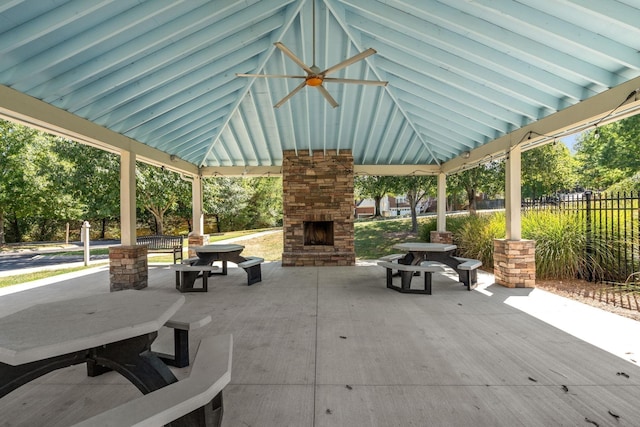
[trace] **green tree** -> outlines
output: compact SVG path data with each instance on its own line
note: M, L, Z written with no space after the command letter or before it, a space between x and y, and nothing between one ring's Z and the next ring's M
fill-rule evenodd
M576 150L577 171L580 184L586 188L597 190L603 190L626 178L632 177L640 168L640 159L637 153L640 152L640 116L636 115L617 122L602 126L595 130L583 133L578 139L575 146Z
M522 193L523 197L534 198L541 196L548 195L561 191L568 191L574 189L577 184L577 177L575 173L574 161L567 147L563 144L547 144L527 151L522 154Z
M105 238L107 228L110 220L118 220L120 213L120 156L89 146L71 141L67 141L67 144L60 144L55 147L59 156L70 162L75 162L74 167L66 179L71 183L71 194L81 202L85 209L81 216L83 220L87 220L92 223L100 222L100 238Z
M396 194L405 194L410 205L411 213L412 232L417 234L418 230L417 212L416 208L419 203L424 200L430 195L435 196L437 189L437 184L436 177L432 176L404 176L396 178L395 183L394 190Z
M10 240L22 241L22 230L20 226L19 219L27 215L28 205L26 201L25 192L29 184L29 178L27 170L27 163L25 157L25 150L29 143L36 136L36 131L32 129L6 121L0 119L0 158L2 166L0 170L0 244L5 244L7 240L5 230L5 223L9 226L11 236Z
M234 230L238 223L238 216L246 206L249 198L241 178L221 177L203 179L203 210L208 214L213 215L216 219L218 232Z
M176 208L181 193L190 193L190 185L180 177L177 173L153 166L140 163L138 163L136 169L137 188L136 193L138 206L149 212L153 217L155 221L155 234L164 234L164 224L165 214L169 211Z
M381 216L380 202L383 197L392 191L395 185L395 177L385 176L356 176L354 180L354 191L357 199L365 199L369 198L374 200L375 204L375 212L374 216L378 217Z
M9 224L9 234L12 241L21 241L28 237L39 240L48 240L55 237L61 222L79 218L83 210L83 204L73 197L71 187L75 184L68 178L75 164L58 156L54 148L67 143L63 139L34 130L24 126L0 120L0 152L3 167L0 175L0 239L7 242L6 224Z
M39 132L36 140L39 140L38 151L31 156L33 171L35 178L35 188L31 191L36 191L35 195L39 202L35 215L34 225L38 227L33 237L37 240L50 240L59 237L59 232L64 223L74 220L80 220L86 209L82 201L74 196L74 188L79 184L70 179L77 162L58 156L57 147L68 145L69 141Z
M243 214L246 221L245 229L250 229L272 227L282 224L283 209L282 202L282 182L281 178L250 178L243 180L243 185L248 198Z
M491 196L501 193L504 189L504 162L492 161L447 177L447 192L454 196L461 192L465 194L469 212L473 215L476 214L476 197L479 193L483 192Z

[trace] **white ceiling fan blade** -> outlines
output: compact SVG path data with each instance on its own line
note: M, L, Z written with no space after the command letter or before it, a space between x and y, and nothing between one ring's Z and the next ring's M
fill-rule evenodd
M308 73L313 74L313 72L309 66L308 66L299 58L283 44L281 42L277 42L273 44L279 49L287 56Z
M387 86L388 82L386 81L363 80L355 79L332 78L328 77L323 79L324 82L335 83L342 83L361 84L366 85L383 86Z
M299 85L287 95L277 103L274 106L274 108L278 108L281 106L306 85L306 81L304 81Z
M317 88L320 92L331 105L334 108L338 107L339 104L338 104L325 88L321 85L315 87L317 87Z
M354 56L331 67L327 69L320 73L321 74L326 76L334 72L346 67L367 57L376 53L376 51L372 48L370 48Z
M308 76L298 75L281 75L259 74L252 74L240 73L236 73L237 78L238 77L249 77L270 78L305 78Z

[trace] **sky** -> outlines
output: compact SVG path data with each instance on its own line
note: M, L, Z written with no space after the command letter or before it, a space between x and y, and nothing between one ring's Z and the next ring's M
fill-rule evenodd
M561 140L569 149L572 155L576 153L575 152L574 146L577 139L580 135L580 133L578 133L562 138L561 139Z

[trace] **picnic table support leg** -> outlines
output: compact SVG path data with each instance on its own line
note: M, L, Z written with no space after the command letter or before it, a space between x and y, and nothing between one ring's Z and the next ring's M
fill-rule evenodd
M477 287L477 269L471 270L458 270L459 280L466 286L469 291Z
M174 355L156 352L155 353L165 364L179 368L185 367L189 365L189 347L188 330L185 330L174 328Z
M82 363L86 361L87 351L84 350L59 356L53 357L16 366L14 366L0 362L0 378L3 378L0 382L0 398L25 384L50 372L70 366Z
M177 379L169 369L150 349L151 344L157 336L157 331L145 335L91 349L87 358L94 361L96 365L115 370L126 378L144 394L149 393L177 381Z
M223 411L223 405L222 390L209 403L170 423L171 427L205 426L220 427L222 423Z
M202 271L201 278L202 276L202 288L194 288L195 282L199 276L199 273L196 271L176 271L176 289L182 293L189 292L208 292L208 281L209 271Z
M407 291L411 289L411 281L413 276L415 272L411 271L400 271L401 279L401 290L403 291Z
M386 282L387 288L393 289L394 287L392 282L393 278L393 274L392 269L388 268L386 268Z
M425 293L429 295L433 294L432 293L432 273L430 272L425 271L424 273L425 279L424 277L425 283Z
M249 286L253 284L261 281L261 268L260 263L256 265L252 266L245 269L247 273L248 283Z

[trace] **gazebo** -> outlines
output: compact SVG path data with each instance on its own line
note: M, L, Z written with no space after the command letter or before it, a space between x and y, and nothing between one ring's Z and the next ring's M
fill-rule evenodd
M343 205L307 218L287 209L287 201L303 199L307 210L314 210L315 200L299 188L314 188L321 167L325 186L349 199L355 174L392 175L425 174L438 175L438 197L445 197L447 175L499 158L506 158L507 236L496 244L496 253L505 259L495 271L497 283L515 287L533 286L533 243L520 239L520 152L635 114L640 106L640 6L627 1L588 2L576 1L367 1L363 0L151 1L124 0L95 2L23 0L0 4L0 116L121 155L121 210L122 244L115 252L143 263L146 258L135 245L135 160L178 171L193 182L193 245L207 241L203 233L201 178L222 175L284 176L285 191L285 251L282 265L307 256L296 242L286 243L287 226L300 227L313 222L336 233L334 241L348 240L353 214L342 224L333 222L344 213ZM439 204L436 240L447 240L444 204ZM349 245L331 250L345 254L340 263L352 263ZM311 181L289 181L294 176L312 176ZM515 273L510 265L526 264Z
M295 242L286 242L282 264L266 263L264 283L249 287L236 269L218 280L213 290L186 298L176 293L173 275L160 267L148 269L153 286L137 299L156 293L160 299L184 300L184 311L210 316L211 324L192 331L188 342L194 351L204 337L233 334L233 374L225 392L225 422L230 425L362 426L451 425L507 426L522 425L633 425L639 417L638 323L537 290L494 286L494 277L482 271L478 291L468 292L442 273L437 276L434 295L414 296L387 291L379 266L351 267L350 229L354 211L345 209L356 174L389 175L424 174L438 176L438 198L445 196L447 176L493 159L506 158L507 236L494 244L504 268L495 268L495 281L509 287L532 287L534 242L522 240L520 230L520 160L525 150L635 114L640 106L640 5L630 0L214 0L13 0L0 3L0 116L121 155L121 246L112 249L111 268L22 291L3 289L0 308L4 319L13 313L26 331L35 305L86 296L93 300L126 298L125 292L111 293L104 283L120 279L116 260L126 256L146 268L146 253L135 245L135 161L166 167L192 181L194 230L190 244L204 243L201 179L218 175L283 176L286 227L314 227L314 235L332 234L328 251L341 254L333 268L288 267L293 275L280 268L293 260L322 256ZM5 423L31 425L71 425L122 404L135 403L141 392L118 376L91 378L79 364L28 384L1 400ZM447 240L444 204L439 204L436 240ZM97 324L145 311L133 309L107 314ZM73 319L65 319L60 336L73 326ZM45 337L60 351L59 335ZM172 345L170 334L159 338L157 344ZM175 371L180 380L191 372L186 367ZM154 331L166 323L156 315ZM84 317L95 313L80 307Z

